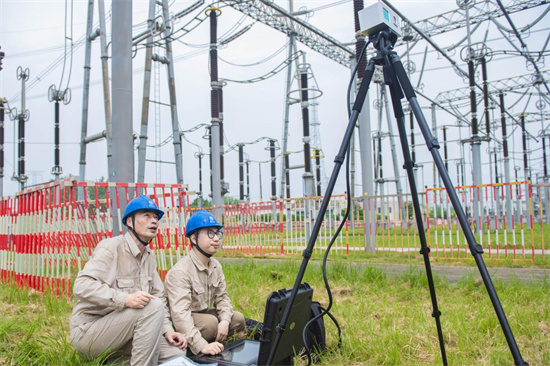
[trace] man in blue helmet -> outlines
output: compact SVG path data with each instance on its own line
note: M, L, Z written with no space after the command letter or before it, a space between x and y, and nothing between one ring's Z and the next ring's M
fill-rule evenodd
M75 349L88 358L94 358L107 350L115 351L114 356L130 361L130 365L154 365L184 355L187 343L183 335L174 331L170 319L164 294L163 284L157 272L153 254L148 245L156 236L160 219L164 214L148 196L139 196L127 204L122 222L129 229L126 234L103 240L97 245L91 258L77 276L74 285L74 294L77 299L70 321L71 339Z
M243 315L239 312L233 310L226 288L225 280L220 263L212 257L220 248L223 237L223 226L219 224L213 215L204 210L199 210L187 221L186 234L192 244L192 249L187 256L178 261L167 274L165 281L166 294L172 319L175 329L185 335L189 343L189 348L195 355L200 353L212 355L220 353L223 349L223 343L230 334L244 330L245 322Z

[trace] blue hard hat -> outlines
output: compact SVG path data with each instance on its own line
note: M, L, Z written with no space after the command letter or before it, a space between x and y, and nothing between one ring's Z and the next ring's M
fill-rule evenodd
M129 216L138 211L143 210L148 210L156 212L158 216L158 221L163 217L164 213L162 210L160 210L153 200L149 197L145 195L142 195L135 198L127 204L122 221L122 223L127 226L126 220Z
M189 237L192 233L201 228L210 227L216 227L221 228L223 227L216 219L212 214L205 210L199 210L193 214L187 223L186 230L186 236Z

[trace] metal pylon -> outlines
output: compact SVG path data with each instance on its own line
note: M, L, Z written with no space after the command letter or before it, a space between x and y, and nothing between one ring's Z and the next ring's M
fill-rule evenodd
M175 82L171 37L173 31L169 13L169 5L167 0L163 0L160 8L161 16L156 18L157 8L157 1L150 0L149 12L147 22L149 35L146 41L145 70L144 75L143 97L140 136L140 141L138 151L138 182L144 182L145 178L145 170L148 124L150 103L155 103L159 106L165 106L170 107L172 127L172 138L173 142L176 171L176 179L178 184L183 184L182 151L181 137L177 109ZM169 103L164 103L160 101L150 99L152 61L159 62L166 66L168 79ZM153 52L153 45L156 37L165 42L159 44L159 49L164 49L164 55ZM158 160L160 155L157 152L155 163L160 164ZM160 133L159 128L155 126L157 133ZM136 43L140 41L139 35L136 40Z

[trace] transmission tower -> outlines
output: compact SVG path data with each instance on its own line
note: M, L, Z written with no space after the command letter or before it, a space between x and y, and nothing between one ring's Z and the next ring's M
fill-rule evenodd
M173 25L172 18L169 12L169 5L167 0L163 0L160 6L160 16L156 16L158 1L150 0L147 24L147 30L133 37L134 46L139 45L146 37L145 71L144 80L140 138L138 158L138 182L145 182L145 170L149 108L150 103L155 103L157 107L166 106L170 108L172 124L172 139L174 150L174 162L176 169L176 179L178 184L183 184L182 151L181 137L178 117L174 66L172 48ZM164 103L159 100L150 100L151 76L151 66L153 61L165 65L168 79L169 103ZM155 177L160 180L160 166L162 162L160 152L160 142L158 136L160 136L160 118L158 108L155 108L155 131L156 135L155 148ZM160 86L155 83L155 98L160 97ZM153 45L158 46L158 50L163 50L163 54L159 52L153 52ZM158 83L159 77L157 68L155 68L156 75L155 82Z

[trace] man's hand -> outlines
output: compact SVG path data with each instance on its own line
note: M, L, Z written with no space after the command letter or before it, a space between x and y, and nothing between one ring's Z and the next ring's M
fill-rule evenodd
M187 341L185 337L180 333L171 331L167 331L164 335L165 339L169 342L168 343L181 349L181 350L185 350L187 346Z
M226 340L228 334L229 326L229 322L225 320L219 322L217 331L216 338L215 340L218 342L222 342Z
M224 347L221 343L216 342L212 342L205 346L201 351L201 353L211 355L215 355L223 351Z
M139 309L143 308L147 305L150 300L154 299L156 298L152 295L148 293L142 291L138 291L136 292L128 295L125 302L125 306L131 308Z

